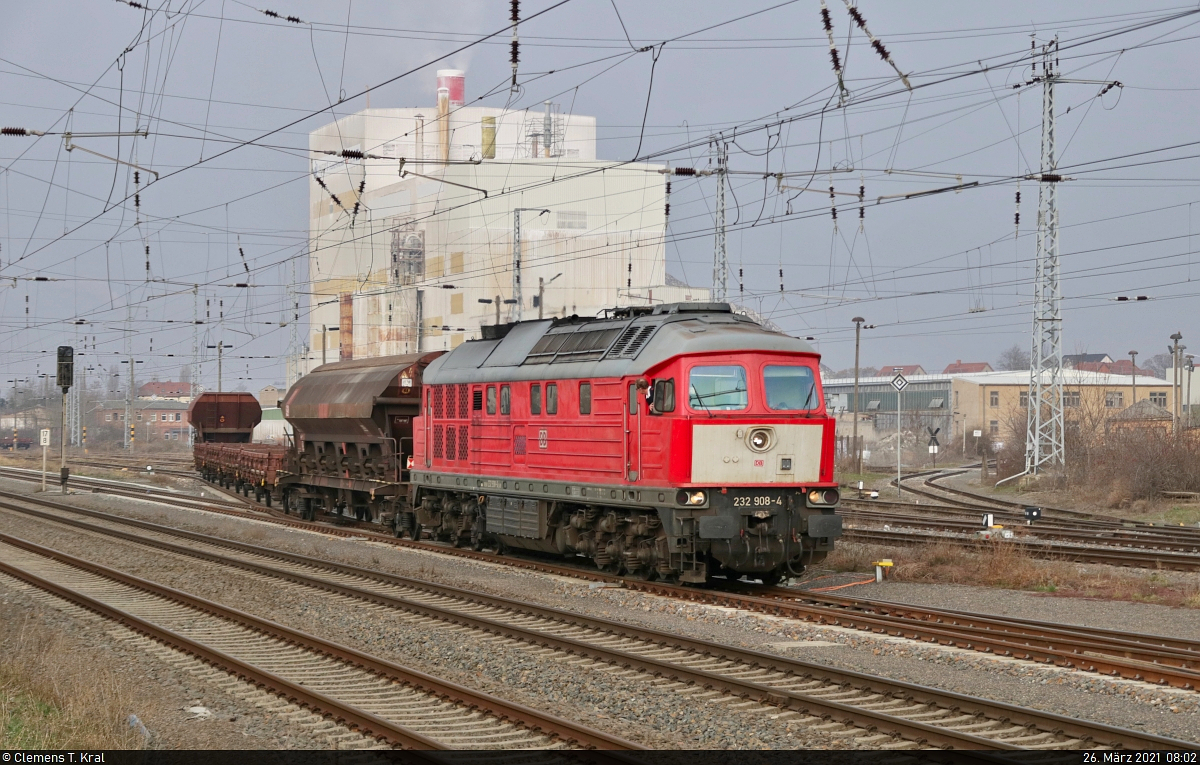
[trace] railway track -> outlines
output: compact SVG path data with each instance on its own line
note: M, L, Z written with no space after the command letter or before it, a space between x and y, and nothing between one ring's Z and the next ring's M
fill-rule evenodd
M1011 523L1005 525L1021 540L1034 543L1044 540L1052 540L1083 544L1195 554L1200 553L1200 535L1175 533L1173 529L1161 529L1155 530L1126 528L1082 529L1051 522L1040 522L1035 526L1015 523L1016 519L998 518ZM926 530L936 530L968 535L982 528L979 519L937 517L867 509L856 503L846 507L844 502L840 514L847 520L870 523L876 526L883 524L895 528L899 527Z
M1068 748L1153 748L1191 746L1185 742L1076 720L1004 704L704 641L443 585L383 573L66 506L59 509L102 520L105 526L52 515L3 501L0 507L76 528L274 578L295 586L316 589L411 614L438 626L445 623L541 648L572 660L583 659L621 671L637 671L656 684L690 699L745 705L767 704L777 708L777 718L811 718L807 722L861 730L860 742L900 748L922 745L975 749ZM1194 663L1183 649L1162 647L1160 654L1174 653L1175 661ZM24 504L59 505L50 501L21 499ZM1200 675L1181 671L1195 681Z
M345 726L397 746L421 749L518 749L572 748L641 749L638 744L425 674L257 617L5 534L0 534L0 571L205 661L228 673L269 689L283 698L329 716Z
M428 542L396 538L367 529L366 525L342 518L340 525L303 521L262 506L251 512L244 503L237 508L207 505L205 500L170 494L147 497L134 490L134 495L156 502L343 537L368 537L379 542L569 577L618 584L626 588L682 600L739 609L989 653L1188 689L1200 686L1189 671L1200 648L1193 641L1177 641L1161 636L1124 635L1128 642L1111 643L1116 633L1037 622L1025 622L940 609L920 608L899 604L833 596L784 587L732 591L696 588L618 577L589 568L561 564L531 557L516 558ZM0 497L95 517L107 517L102 513L53 501L0 491ZM1155 651L1165 645L1180 650L1189 663L1174 662L1189 672L1177 675L1163 665L1172 662ZM1123 654L1131 661L1119 660Z

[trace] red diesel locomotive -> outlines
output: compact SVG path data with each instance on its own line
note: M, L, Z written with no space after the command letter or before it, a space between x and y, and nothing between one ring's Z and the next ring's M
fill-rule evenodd
M703 582L712 574L779 581L826 557L841 533L837 485L833 479L834 420L825 413L817 353L804 341L767 330L723 304L675 304L648 308L621 308L600 319L539 320L484 328L484 336L430 361L424 371L420 415L414 420L408 496L394 516L398 531L478 546L495 545L591 558L599 567L636 576Z

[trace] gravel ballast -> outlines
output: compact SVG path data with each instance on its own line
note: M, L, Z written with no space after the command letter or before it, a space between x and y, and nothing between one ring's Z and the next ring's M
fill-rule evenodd
M454 585L735 645L752 647L806 660L1199 742L1196 694L1025 662L704 605L691 604L616 588L592 588L585 582L373 542L359 541L97 494L67 497L83 506L285 550ZM586 722L656 746L845 746L848 741L810 731L719 705L687 702L638 678L533 657L531 651L504 643L472 643L444 627L440 630L315 593L283 598L263 587L262 579L110 540L106 542L41 524L43 534L64 550L272 618L463 683ZM1194 636L1183 619L1172 630L1151 627L1179 610L1123 603L1121 612L1082 599L1021 597L1018 593L972 588L885 583L839 591L878 598L957 608L1121 629L1111 621L1116 612L1130 630ZM30 538L37 523L5 514L0 523L12 533ZM29 485L3 480L4 487L26 492ZM1062 620L1051 611L1062 607L1070 618ZM804 642L809 645L781 647L770 644Z

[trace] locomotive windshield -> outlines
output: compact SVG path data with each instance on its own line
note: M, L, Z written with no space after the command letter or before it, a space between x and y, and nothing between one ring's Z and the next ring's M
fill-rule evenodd
M692 368L689 375L689 406L693 409L702 411L711 410L737 410L744 409L748 406L747 378L745 370L742 366L698 366Z
M785 366L769 365L764 368L763 375L767 405L769 409L779 411L802 411L814 408L816 397L813 370L806 366Z

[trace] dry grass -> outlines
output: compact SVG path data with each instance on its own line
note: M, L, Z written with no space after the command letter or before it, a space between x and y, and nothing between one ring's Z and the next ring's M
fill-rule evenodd
M130 727L128 719L136 689L112 672L98 669L86 653L67 643L60 635L26 618L16 618L10 610L0 622L0 728L0 749L47 750L72 748L85 749L137 749L146 746L144 738Z
M1099 570L1063 561L1038 559L1025 554L1018 545L1005 542L993 542L971 549L940 543L897 549L841 542L822 565L838 571L871 572L873 562L887 556L897 563L891 573L891 580L920 583L970 585L1039 592L1068 597L1080 597L1148 603L1167 606L1200 608L1200 586L1185 579L1158 572L1140 574L1117 570Z

